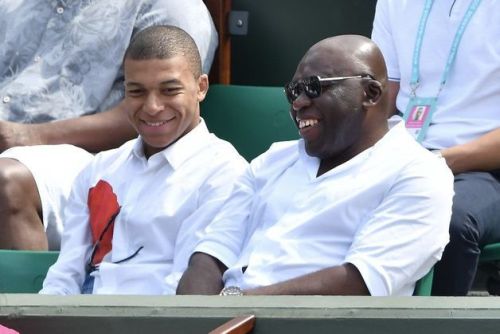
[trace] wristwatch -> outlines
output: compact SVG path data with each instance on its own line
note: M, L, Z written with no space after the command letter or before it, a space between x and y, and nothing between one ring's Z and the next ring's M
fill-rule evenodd
M242 296L243 294L243 292L241 288L236 286L227 286L229 287L224 287L221 291L219 295L224 296Z

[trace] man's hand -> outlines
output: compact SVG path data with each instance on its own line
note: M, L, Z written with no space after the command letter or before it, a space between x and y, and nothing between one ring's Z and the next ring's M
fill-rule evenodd
M0 152L2 152L9 148L17 146L37 145L43 143L40 134L37 130L37 124L28 124L16 123L5 121L0 121Z

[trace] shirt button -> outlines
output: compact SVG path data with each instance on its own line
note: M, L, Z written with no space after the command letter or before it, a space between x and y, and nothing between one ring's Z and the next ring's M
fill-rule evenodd
M64 10L64 8L62 7L58 7L57 6L56 11L58 14L63 14Z
M4 103L9 103L10 101L10 97L8 96L4 96L2 100Z

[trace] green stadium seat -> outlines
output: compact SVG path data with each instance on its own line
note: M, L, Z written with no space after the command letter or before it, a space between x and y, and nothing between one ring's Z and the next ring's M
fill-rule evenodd
M267 150L273 142L297 139L299 135L294 123L290 117L289 110L290 106L284 95L283 88L277 87L244 86L232 85L221 85L217 84L210 86L206 99L201 103L201 115L206 122L209 129L219 137L232 143L244 158L250 160Z
M486 288L488 292L492 295L500 295L500 243L491 243L493 244L488 244L483 247L480 254L479 263L486 272L487 279L486 284Z
M37 293L42 288L42 284L49 268L57 259L59 252L55 251L35 251L13 250L0 250L0 293Z
M0 293L36 293L42 288L42 284L49 268L57 259L59 252L55 251L35 251L13 250L0 250ZM433 269L415 284L414 296L430 296L432 288L433 270Z
M480 263L499 261L500 261L500 243L492 243L494 244L489 244L483 247L480 254Z
M433 280L433 276L434 270L433 267L426 275L416 282L414 293L413 295L416 296L431 296Z

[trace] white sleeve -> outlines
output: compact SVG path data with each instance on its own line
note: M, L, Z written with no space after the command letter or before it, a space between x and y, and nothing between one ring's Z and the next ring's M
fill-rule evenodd
M195 252L203 252L216 258L229 268L235 264L244 246L258 226L259 221L252 221L251 216L254 210L254 206L257 195L268 182L272 173L268 170L280 169L296 160L297 150L297 141L273 143L268 150L251 161L245 171L236 181L232 193L213 222L207 227L205 236L195 249Z
M236 181L232 193L222 208L220 213L215 218L213 223L209 225L205 232L207 232L200 244L195 248L195 252L201 252L206 253L218 259L228 267L231 267L237 260L240 253L249 228L248 223L248 219L250 215L255 191L254 186L254 179L252 166L249 166L245 171Z
M90 168L86 167L75 180L73 188L64 212L64 231L62 237L61 251L55 264L51 266L43 283L43 287L39 294L56 294L61 295L80 294L82 285L84 281L86 273L86 265L89 258L92 246L87 201L89 186L87 174L89 173Z
M183 221L176 238L172 271L165 279L166 287L165 294L175 294L178 283L183 273L186 269L191 255L195 247L202 238L206 228L214 219L219 212L233 190L234 182L245 170L248 163L234 151L230 153L223 152L222 155L227 154L235 158L230 159L223 156L218 157L219 163L212 167L213 170L210 176L199 189L198 198L198 208Z
M448 232L451 213L453 190L453 176L450 170L446 167L444 159L436 159L433 164L428 161L407 166L403 174L399 176L385 198L371 215L369 219L357 232L350 249L346 257L345 262L354 264L360 272L371 294L377 296L383 296L396 294L403 295L411 295L416 281L425 275L440 258L449 238Z
M388 72L389 80L394 81L399 81L401 77L400 72L396 48L392 33L392 28L391 11L394 11L394 4L389 0L378 0L377 2L375 15L373 25L372 35L371 38L379 47L384 57Z

